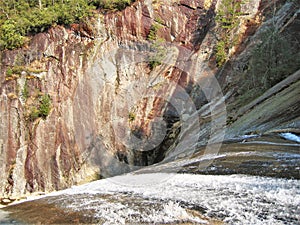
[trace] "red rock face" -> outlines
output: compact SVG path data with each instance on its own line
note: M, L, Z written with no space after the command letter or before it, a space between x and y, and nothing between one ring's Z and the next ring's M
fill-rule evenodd
M28 49L5 52L2 55L2 65L9 66L15 66L19 57L24 58L22 64L30 68L37 59L46 73L44 78L34 77L30 79L21 77L14 80L10 80L2 85L2 104L7 117L2 117L6 123L5 127L8 133L2 136L5 141L4 145L5 171L2 178L7 181L5 193L9 194L21 192L47 191L66 187L77 182L73 175L81 169L82 164L88 159L88 150L92 144L93 135L99 133L99 127L95 127L96 116L94 112L97 107L93 99L94 92L88 73L92 59L88 54L93 45L90 39L92 32L89 28L82 24L73 24L70 32L61 27L52 28L46 33L39 34L33 37ZM154 11L154 15L150 14L151 7L147 6L141 1L119 13L107 14L104 19L106 28L120 41L127 41L146 40L156 17L160 17L165 24L169 23L176 9L176 14L183 18L178 18L179 24L174 23L169 26L165 25L160 28L157 35L167 41L171 41L171 36L180 37L176 42L185 42L184 46L192 46L191 39L194 32L193 24L197 21L197 14L194 9L184 6L171 5L169 9L159 7ZM132 125L149 136L149 128L153 118L161 116L165 104L162 99L154 96L154 100L146 100L141 106L137 105L141 109L137 112L139 119ZM34 101L36 90L50 95L52 100L52 110L46 120L39 119L28 121L26 113L30 101ZM30 90L30 98L21 104L20 98L4 100L8 93L20 94L16 89L18 81L26 79ZM114 139L114 131L107 128L102 132L107 132L110 136L106 142L109 146L107 150L113 153L117 151L122 152L127 158L128 150L125 146ZM112 94L104 90L107 105L100 107L102 116L100 126L111 121L110 113L112 105L108 102L115 98ZM180 79L181 73L173 73L168 79L176 82ZM102 57L97 55L94 60L98 60ZM171 92L167 89L160 92ZM6 66L2 72L4 76ZM2 80L6 80L3 75ZM96 149L100 151L104 149Z
M89 49L88 40L84 43L74 34L61 27L55 27L44 33L39 34L33 37L29 46L23 49L11 51L6 51L2 53L1 82L1 121L4 125L0 135L1 143L1 158L4 158L1 170L1 178L4 182L0 185L2 195L23 194L27 192L56 190L66 187L75 182L71 177L78 171L82 162L82 151L78 150L74 135L69 133L73 131L69 125L65 125L68 118L58 119L72 109L72 100L78 81L80 60L78 56ZM50 114L45 120L38 115L36 119L31 117L34 107L38 106L42 94L49 94L51 99L51 109ZM7 68L12 68L17 71L11 76L6 75ZM25 87L27 91L26 98L23 94Z
M161 2L156 3L149 7L146 1L138 1L134 6L127 8L121 13L105 15L105 22L113 34L116 34L119 40L124 41L142 41L147 40L152 26L158 25L156 38L164 40L164 42L173 43L180 46L186 50L197 51L208 30L209 27L213 25L213 21L215 6L216 2L213 2L209 8L205 8L203 1L181 1L178 3L169 3L165 4ZM135 112L138 119L130 123L130 129L134 130L138 129L144 136L150 136L151 122L155 117L161 117L165 108L166 104L165 100L160 97L154 97L154 100L144 99L137 107ZM171 65L167 65L162 74L169 72L165 76L167 82L171 82L186 87L189 83L191 77L187 76L186 71L182 71L183 68L174 70ZM171 95L174 87L168 87L166 86L157 92L159 96L160 94ZM184 59L188 65L188 61L187 56L179 51L178 60ZM188 71L191 69L187 65L184 69ZM144 95L150 95L150 93L144 93Z

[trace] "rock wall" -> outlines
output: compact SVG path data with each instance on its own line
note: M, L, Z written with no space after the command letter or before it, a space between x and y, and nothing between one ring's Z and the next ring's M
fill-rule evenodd
M215 22L215 15L221 1L214 0L170 1L140 0L120 12L100 13L86 25L73 25L70 29L59 26L55 26L45 33L35 35L28 46L14 51L3 51L1 55L0 118L1 122L0 139L1 150L0 155L0 191L2 196L18 196L40 191L45 192L66 188L72 185L126 172L167 159L194 151L197 146L210 142L217 142L224 138L224 128L226 124L226 111L224 100L232 97L233 89L227 89L230 84L230 69L218 70L215 62L214 51L220 29ZM260 24L260 20L255 21L267 7L264 1L250 0L244 6L239 28L235 32L240 44L231 48L230 54L239 53L252 43L248 38L256 31ZM43 103L43 96L50 96L51 104L49 115L42 114L40 110Z

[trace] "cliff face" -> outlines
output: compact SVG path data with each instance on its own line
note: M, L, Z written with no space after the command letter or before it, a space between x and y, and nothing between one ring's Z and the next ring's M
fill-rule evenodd
M215 17L221 1L210 0L176 1L162 1L140 0L120 12L100 14L87 25L74 25L69 29L58 26L52 28L47 32L33 36L30 44L22 49L2 52L1 57L0 118L1 122L0 139L1 150L0 155L0 188L2 196L19 195L40 191L52 191L90 180L122 173L166 159L190 154L199 146L257 130L260 124L267 123L252 116L246 117L242 130L238 118L246 112L251 114L251 110L260 102L245 106L244 111L236 112L242 107L236 94L237 88L243 77L238 77L236 71L243 70L243 61L248 62L251 49L262 39L260 35L268 27L271 20L275 20L278 25L277 29L296 33L295 28L299 22L299 11L296 5L292 3L285 5L275 17L267 17L271 7L261 0L251 0L241 7L240 25L231 33L238 38L229 50L229 55L235 55L221 70L217 68L215 61L215 46L222 32L222 27L216 26ZM298 121L294 115L299 115L299 107L291 113L283 116L286 120L286 127L280 121L261 130L263 132L280 127L280 129L297 127L293 122ZM295 79L282 88L276 89L266 99L298 80L299 76L295 75ZM225 99L229 108L230 122L226 116ZM233 123L226 136L224 126ZM297 104L297 100L293 99L286 106ZM252 120L259 122L254 128ZM278 118L277 110L272 116ZM261 23L264 15L267 22ZM50 106L46 101L50 96ZM297 90L295 85L293 93Z

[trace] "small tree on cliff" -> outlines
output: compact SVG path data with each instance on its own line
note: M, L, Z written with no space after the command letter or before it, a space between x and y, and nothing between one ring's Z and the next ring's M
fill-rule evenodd
M240 22L239 17L242 15L241 8L243 1L222 0L222 1L216 16L216 21L219 26L221 29L220 33L220 37L216 45L216 58L217 64L219 67L223 65L227 59L227 56L230 48L234 45L236 41L232 37L232 33L235 31L238 26Z
M51 100L49 95L47 94L46 94L42 96L40 100L39 113L40 116L45 119L49 114L51 109Z

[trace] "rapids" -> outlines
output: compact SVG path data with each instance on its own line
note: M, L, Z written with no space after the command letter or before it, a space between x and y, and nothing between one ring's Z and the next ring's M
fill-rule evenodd
M161 163L143 168L124 175L103 179L49 194L44 196L30 197L23 203L8 206L0 211L0 224L22 224L26 223L59 224L87 223L110 224L300 224L300 178L299 167L300 163L299 144L296 140L277 134L262 136L244 136L235 138L232 142L223 143L218 155L204 154L201 148L191 156ZM208 167L203 166L210 162Z

